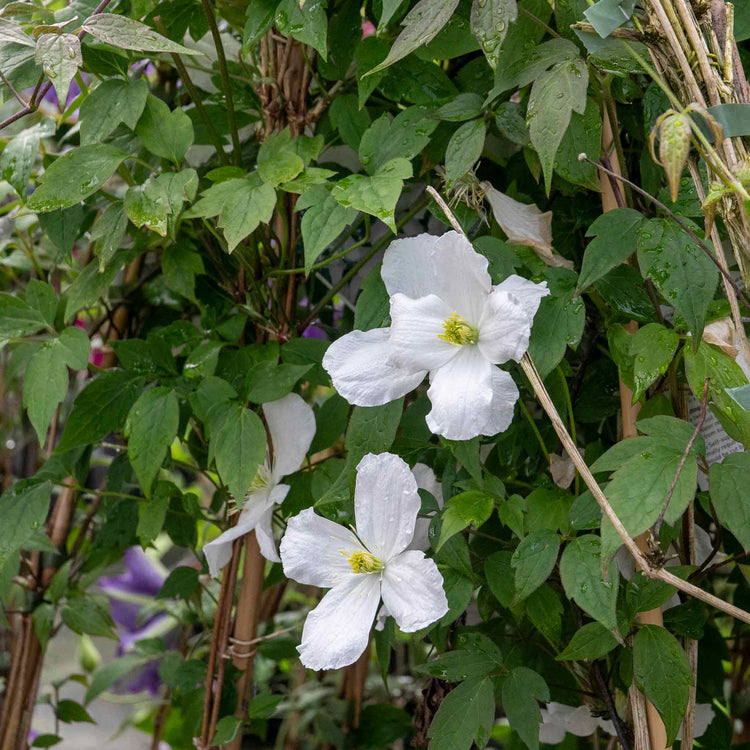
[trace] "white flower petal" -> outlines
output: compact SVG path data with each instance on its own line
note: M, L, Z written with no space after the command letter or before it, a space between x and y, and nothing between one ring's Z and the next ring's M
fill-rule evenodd
M507 292L496 289L486 299L484 311L479 323L479 338L478 347L486 359L495 364L500 364L510 360L519 361L528 348L531 326L531 322L525 311Z
M409 550L387 561L382 577L382 596L385 606L403 632L414 632L423 628L443 617L448 612L448 603L443 587L443 578L433 560L426 559L422 551Z
M390 329L381 328L368 331L352 331L331 344L323 359L323 366L332 378L333 384L340 395L350 403L361 406L375 406L382 405L400 397L417 387L425 376L426 371L408 373L388 362L391 351L389 341Z
M289 520L286 531L280 546L281 557L285 576L300 583L328 588L343 580L355 575L342 551L361 550L362 546L352 532L342 526L316 514L311 507Z
M535 283L516 275L511 275L502 282L494 287L494 291L502 291L513 295L527 314L531 323L538 309L542 298L546 296L550 293L547 287L547 282Z
M436 244L434 256L435 272L439 287L435 293L447 303L451 311L461 315L471 326L477 326L481 317L486 296L491 290L491 279L488 272L488 259L475 251L466 237L452 230L441 236Z
M315 434L316 427L313 409L297 393L291 393L281 399L267 403L262 407L271 437L273 449L272 476L276 484L282 477L298 470L303 462Z
M272 562L280 562L280 558L275 546L272 527L272 523L274 508L270 507L261 517L258 521L255 527L256 536L262 555L268 560Z
M231 528L222 533L218 538L204 545L203 552L209 565L209 572L212 577L218 577L221 571L231 558L232 552L232 543L237 539L252 531L268 508L270 500L269 492L263 492L249 493L246 497L244 507L238 518L237 523Z
M426 417L426 421L432 432L452 440L467 440L482 434L487 422L493 396L492 383L492 373L493 367L484 357L476 346L462 346L459 354L443 367L430 373L431 384L427 393L433 407Z
M492 399L481 434L491 436L504 431L510 426L514 415L514 406L520 394L510 374L492 365L491 369Z
M337 669L354 663L366 649L376 610L380 600L380 576L373 574L356 574L335 586L325 595L316 608L309 613L304 626L301 643L298 649L302 664L314 670Z
M418 494L416 481L407 464L398 456L388 453L378 454L368 454L358 463L354 499L357 534L373 555L385 562L406 548L413 539L415 521L421 504Z
M390 310L392 323L390 331L391 362L408 371L422 371L436 369L442 366L458 353L459 347L440 338L445 332L444 323L450 316L452 311L440 298L433 294L417 299L413 299L399 293L391 298Z
M434 270L433 254L436 243L441 238L428 234L421 234L415 237L395 240L389 246L384 255L381 274L389 296L400 293L412 298L416 298L435 293L438 288Z

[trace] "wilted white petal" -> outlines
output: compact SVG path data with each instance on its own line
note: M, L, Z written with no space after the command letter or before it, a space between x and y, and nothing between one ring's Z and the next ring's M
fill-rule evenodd
M354 499L357 534L373 555L385 563L394 555L406 549L413 537L415 524L421 503L418 494L416 481L407 464L398 456L388 453L378 454L368 454L358 463Z
M232 554L232 542L253 530L263 515L273 504L268 491L250 493L246 496L244 508L240 514L235 525L221 534L218 538L204 545L203 552L209 565L209 572L212 577L218 577L221 571L231 558Z
M417 299L413 299L399 293L392 297L390 303L391 325L390 332L391 362L407 371L422 371L436 369L442 366L458 353L459 347L440 338L445 332L444 323L450 316L452 311L443 300L433 294Z
M412 298L416 298L436 293L438 289L434 266L433 253L439 237L428 234L421 234L415 237L395 240L389 246L384 255L381 274L389 296L400 293Z
M443 579L434 561L425 557L423 552L409 549L393 558L387 563L382 576L382 599L390 614L403 632L415 632L440 619L448 610L447 600L443 587Z
M563 455L553 454L549 455L550 473L555 484L563 489L568 488L573 481L575 476L575 467L568 454L564 452Z
M298 470L303 462L315 434L316 425L312 408L297 393L291 393L281 399L264 404L262 408L271 437L273 448L273 468L272 475L275 483L279 482L282 477Z
M285 534L281 542L280 549L284 572L286 576L300 583L328 588L355 575L344 553L354 550L359 550L363 547L352 532L342 526L320 516L315 513L311 507L289 520Z
M494 287L494 291L502 291L512 295L521 306L529 318L529 322L531 323L538 310L541 300L550 293L546 281L539 283L535 283L517 275L511 275L499 284Z
M255 527L256 536L261 553L268 560L274 562L279 562L280 558L276 548L273 536L272 523L274 508L272 507L265 511L258 521Z
M550 723L545 720L545 709L542 709L542 722L539 726L539 742L545 744L556 745L562 742L565 738L565 729L556 723Z
M391 351L389 341L390 329L381 328L368 331L353 331L333 342L326 352L322 364L331 377L334 386L341 396L350 403L361 406L375 406L382 405L400 397L417 387L425 376L426 371L408 373L388 362Z
M481 434L491 436L504 431L509 427L513 419L515 403L518 399L519 393L511 375L495 366L491 366L492 400L482 429Z
M309 668L316 670L341 668L355 662L367 647L370 631L380 599L380 585L379 576L365 573L353 575L337 584L325 595L316 608L309 613L305 622L301 643L298 647L302 664Z
M709 703L695 704L694 723L694 737L697 738L702 736L706 731L713 720L715 713L713 706ZM682 740L682 725L676 738Z
M573 267L572 262L553 253L552 247L551 212L542 213L536 205L520 203L492 187L488 182L481 184L490 203L494 217L507 236L510 244L523 245L532 247L540 258L550 266Z
M426 417L427 424L432 432L452 440L467 440L482 434L488 422L489 411L493 397L492 378L492 370L496 369L487 361L476 346L462 346L458 355L440 369L430 373L431 384L427 393L433 407Z
M484 311L479 323L479 336L478 347L487 360L495 364L501 364L510 360L519 361L528 348L531 326L530 319L520 305L515 302L507 292L495 289L486 299Z
M485 297L491 291L491 279L489 275L487 258L475 251L466 237L454 231L450 231L440 237L435 246L434 260L436 277L439 289L434 293L446 302L452 312L456 313L466 320L471 326L477 326L482 315Z

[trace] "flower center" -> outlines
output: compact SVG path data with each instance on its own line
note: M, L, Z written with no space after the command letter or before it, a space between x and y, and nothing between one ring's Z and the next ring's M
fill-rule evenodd
M264 490L268 488L271 482L271 472L266 462L258 468L255 476L252 481L248 492L256 492Z
M373 573L381 571L385 565L378 559L368 552L362 550L358 550L348 554L343 552L354 573Z
M444 333L437 337L453 345L459 346L467 344L478 344L479 333L478 329L469 325L466 320L454 311L443 323Z

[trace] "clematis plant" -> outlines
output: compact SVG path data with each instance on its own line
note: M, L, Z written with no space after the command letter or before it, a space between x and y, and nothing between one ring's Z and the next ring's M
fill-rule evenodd
M351 530L318 515L310 507L291 519L281 543L281 555L285 576L301 583L331 589L308 615L298 649L303 665L315 670L340 668L356 661L366 648L380 600L403 632L415 632L438 620L448 611L442 576L433 560L427 559L422 551L408 548L413 540L420 504L416 478L402 459L392 454L367 455L358 463L354 499L356 527Z
M488 259L476 252L464 236L452 231L438 237L426 234L393 242L385 253L381 275L390 296L391 327L352 332L335 341L327 351L323 363L339 393L351 403L361 406L378 406L400 397L418 386L428 372L431 384L427 393L433 407L425 419L431 431L451 440L467 440L480 435L493 435L508 428L519 393L511 375L495 366L512 360L519 361L528 348L532 322L542 298L549 293L545 282L538 285L514 274L493 287L488 270Z
M283 502L290 488L281 482L283 477L299 469L315 435L315 419L312 408L297 394L291 393L281 399L264 404L262 409L272 441L273 455L267 450L264 464L260 467L244 499L244 503L237 524L203 547L211 577L217 577L231 557L233 541L254 530L262 553L266 559L276 562L280 560L273 537L272 519L275 506Z

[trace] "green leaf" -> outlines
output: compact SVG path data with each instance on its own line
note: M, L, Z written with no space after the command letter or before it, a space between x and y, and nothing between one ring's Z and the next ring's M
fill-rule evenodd
M45 120L40 123L25 129L13 137L0 154L0 177L10 183L20 196L24 196L30 179L39 148L40 138L51 135L54 131L54 124L49 120Z
M117 639L114 630L114 624L107 609L97 601L87 596L81 595L70 599L62 610L61 617L66 626L76 633Z
M331 193L333 198L344 208L365 212L382 220L391 230L395 235L396 231L394 212L403 187L403 180L397 177L385 174L377 174L373 176L357 175L356 174L345 178L336 183Z
M259 175L254 173L247 177L230 179L216 184L209 188L195 205L184 214L185 218L200 217L208 218L218 216L218 226L223 232L230 252L261 223L267 223L270 219L276 204L276 194L273 187L261 181Z
M309 274L313 265L322 252L357 218L358 212L352 208L343 206L334 198L326 188L319 186L320 190L316 193L321 198L308 207L302 216L301 227L304 246L305 268L305 273ZM317 191L314 187L310 192Z
M592 622L585 625L576 631L567 646L556 658L560 660L595 660L607 654L619 644L608 629L598 622Z
M179 566L172 571L164 582L157 596L158 599L175 598L187 599L200 589L200 570L187 566Z
M584 15L600 37L604 39L617 29L627 23L634 10L635 0L599 0L595 4L584 11Z
M524 538L513 553L511 564L515 571L515 584L516 598L520 600L525 599L548 578L555 565L560 546L560 538L555 532L544 529L530 534Z
M54 340L42 345L31 359L27 369L23 392L23 405L36 432L40 445L44 445L48 428L56 408L67 392L68 384L68 374L62 350Z
M40 312L50 328L53 329L58 305L58 297L53 287L49 284L36 279L30 279L26 287L25 301L28 306Z
M420 0L417 4L411 9L402 22L404 28L392 46L386 58L367 73L369 75L378 72L400 60L416 49L430 43L449 20L458 5L458 0Z
M510 607L515 596L514 579L512 564L513 554L509 551L504 550L492 553L484 562L484 571L488 586L501 605L505 607Z
M612 632L617 633L616 605L619 582L619 575L615 562L611 562L608 569L608 580L604 581L602 574L602 543L598 536L587 534L576 538L569 542L563 553L560 564L561 579L567 596L572 599L586 612Z
M79 68L82 64L81 45L77 36L73 34L44 33L38 37L35 54L36 63L40 64L52 83L61 106L65 106L68 96L69 87Z
M123 16L107 13L100 13L91 16L84 21L81 28L98 40L119 48L144 52L164 52L185 55L204 55L200 51L188 48L174 42L157 33L150 27L140 22Z
M437 109L431 116L440 120L461 122L474 119L480 116L483 111L483 98L478 94L470 92L465 92L457 95L448 102Z
M4 17L0 19L0 41L6 43L19 44L23 46L35 47L34 37L30 34L26 34L21 26L8 18Z
M263 181L276 187L283 182L287 182L295 178L304 168L304 162L297 152L296 141L290 141L290 133L288 128L278 133L269 135L261 145L258 153L257 162L258 173Z
M617 208L601 215L592 223L587 231L585 236L594 238L586 248L577 285L579 289L585 289L604 276L614 267L623 263L637 250L637 230L644 218L641 213L629 208Z
M480 527L490 516L494 507L494 501L492 497L483 492L477 491L467 491L459 494L449 499L442 513L442 521L439 540L436 548L437 552L449 538L471 524L476 528Z
M327 60L327 32L328 20L325 9L325 3L321 0L307 0L301 5L298 0L282 0L276 11L275 24L280 33L293 38L312 47L319 53L323 60Z
M447 146L445 160L447 180L449 185L454 183L468 172L480 158L485 143L485 124L482 118L462 124L453 134ZM490 4L494 1L489 0Z
M280 694L271 694L268 690L264 690L252 698L248 703L248 707L247 714L249 719L265 719L271 717L280 703L284 700L285 696Z
M484 52L490 67L495 71L498 63L498 52L507 33L509 26L516 20L518 13L516 0L473 0L471 10L470 24L472 33L476 36Z
M105 81L88 95L81 106L79 118L81 125L81 144L86 145L98 143L106 139L122 121L132 130L135 129L145 107L148 94L148 84L145 78L131 79L113 78Z
M79 146L55 160L39 179L41 184L29 199L27 204L30 210L40 212L47 212L74 205L96 192L111 176L125 157L123 152L111 145L97 144Z
M688 663L685 653L676 639L664 628L653 625L646 625L639 630L635 637L633 645L633 673L636 686L656 708L664 723L667 735L667 747L674 742L687 706L690 688L693 684L692 672Z
M544 72L535 80L529 99L527 118L531 142L539 156L541 163L548 195L550 190L554 160L573 111L584 114L587 101L588 69L581 59L558 63L548 71Z
M550 641L556 641L560 638L562 625L563 606L558 595L550 584L544 583L531 594L525 601L525 612L537 630Z
M195 276L206 273L201 255L185 245L169 244L162 256L162 268L166 285L173 291L191 300L195 300Z
M176 108L171 112L167 104L153 95L149 95L141 116L137 123L136 132L147 149L153 154L179 164L194 141L194 134L192 122L188 116L181 108Z
M439 123L426 118L427 111L422 107L414 106L400 112L391 122L387 115L383 115L368 128L363 135L359 147L360 159L368 174L381 173L386 166L395 159L405 159L410 160L417 156L429 142L430 136Z
M362 136L371 123L370 115L367 109L359 109L357 97L355 94L347 94L335 98L329 110L332 125L338 130L342 140L354 150L358 150Z
M83 706L76 702L68 699L64 699L57 702L55 709L55 715L62 721L68 723L79 722L96 723Z
M431 750L470 750L474 741L479 748L484 748L488 741L494 721L495 707L493 680L489 677L485 676L480 678L469 679L459 685L444 698L437 711L428 730L428 735L431 739L430 746Z
M37 531L43 528L50 505L52 486L49 481L41 482L30 480L24 480L13 485L0 496L0 516L3 520L3 529L0 538L0 569L4 565L11 555L24 547Z
M45 748L54 746L63 741L63 738L53 734L41 734L36 737L31 744L31 747Z
M636 571L628 583L626 594L626 603L628 608L633 614L644 611L660 608L676 593L676 589L671 585L655 579L650 579L643 575L642 571Z
M176 392L167 387L158 387L143 393L133 405L128 414L126 431L129 437L128 446L128 457L146 497L151 497L151 487L170 445L175 439L179 422L179 406Z
M580 153L586 153L591 160L598 161L601 153L601 141L602 119L600 106L593 98L589 97L583 114L573 112L567 129L564 134L555 159L555 170L561 177L569 182L594 190L599 190L598 173L595 166L579 159Z
M167 220L170 208L166 191L160 183L154 179L148 178L143 184L130 186L125 196L124 206L126 215L136 227L145 226L163 237L167 236Z
M679 344L679 337L674 331L656 323L651 323L638 329L631 340L630 353L634 360L633 371L635 387L633 395L634 404L646 391L659 375L665 374L669 365L673 358Z
M277 0L249 0L245 14L247 19L243 30L243 50L247 50L258 42L260 39L273 24L276 8L278 4Z
M460 647L455 650L446 652L440 655L434 660L414 668L417 673L435 676L445 681L454 683L469 679L482 678L502 664L503 658L501 652L488 637L474 633L468 636L459 636Z
M670 219L651 219L639 226L638 233L638 260L642 274L651 279L658 290L685 320L695 342L700 342L709 305L714 295L718 280L718 270L697 243L692 240L681 228Z
M115 660L105 666L96 672L92 679L86 694L85 703L87 705L117 682L128 674L133 670L146 662L149 658L135 655L126 655Z
M57 451L61 453L76 447L96 442L110 432L121 431L124 427L128 413L142 391L144 379L127 372L116 371L107 373L91 382L75 399L72 411L65 426Z
M217 723L215 732L211 744L221 746L228 744L236 738L242 727L242 720L234 716L224 716Z
M720 124L723 129L723 134L724 138L746 136L750 136L750 104L744 103L726 103L712 106L708 108L709 114Z
M95 221L90 230L90 238L95 241L95 253L99 259L99 272L104 273L122 242L128 225L128 220L123 202L118 201L107 206Z
M262 404L277 400L289 394L296 384L311 368L313 364L304 364L300 365L288 364L277 365L273 362L261 362L251 368L247 376L247 399L255 403Z
M750 550L750 486L747 481L750 476L750 453L744 452L727 455L722 462L712 464L709 473L711 499L719 519L740 542L745 550Z
M139 504L138 511L138 524L136 532L142 547L146 549L157 537L163 529L171 495L171 485L167 485L170 489L166 491L160 491L162 482L157 484L152 496L147 502Z
M222 409L218 409L211 417L209 422L211 441L211 449L216 459L216 466L222 480L228 487L234 498L240 503L244 501L244 497L249 488L259 466L264 459L266 451L266 432L258 415L241 405L234 403Z
M503 707L507 715L511 728L516 731L530 750L538 750L539 744L539 725L541 721L541 715L537 701L550 701L549 690L545 681L539 674L525 667L517 667L504 680L502 686L502 695Z
M692 392L699 401L702 399L705 379L709 378L709 404L724 428L731 437L745 444L746 448L750 447L750 412L738 407L730 391L748 385L748 378L734 359L717 347L701 342L696 352L689 345L683 348L687 378Z
M361 285L361 290L356 302L354 320L354 327L359 330L369 330L389 324L390 298L381 275L381 264L377 264L370 272Z
M543 298L533 322L529 348L529 353L542 377L546 378L562 359L568 346L575 347L582 336L585 323L585 307L582 299L576 295L576 274L563 268L548 268L546 272L550 293L547 297Z
M34 333L47 326L47 322L43 313L22 299L0 291L0 340L26 336Z

